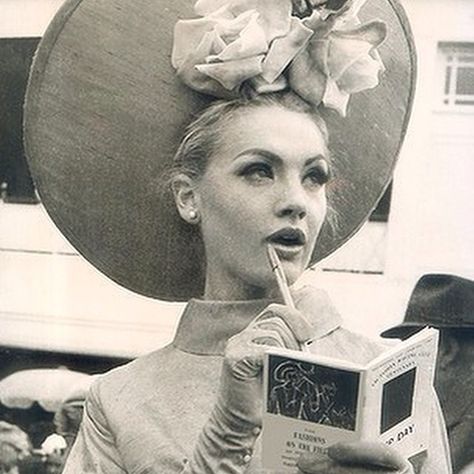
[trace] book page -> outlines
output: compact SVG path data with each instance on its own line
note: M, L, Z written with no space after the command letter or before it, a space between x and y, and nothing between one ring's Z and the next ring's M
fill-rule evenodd
M296 351L269 351L265 360L264 375L263 454L263 463L267 468L276 469L294 468L300 455L304 453L311 453L324 457L328 447L338 441L351 441L360 438L360 430L362 401L361 386L362 372L358 370L340 368L336 360L335 367L327 363L327 359L323 358L324 362L315 362L313 355L294 352Z

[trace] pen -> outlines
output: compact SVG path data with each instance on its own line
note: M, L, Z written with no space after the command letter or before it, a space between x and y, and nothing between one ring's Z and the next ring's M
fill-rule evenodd
M272 270L275 274L278 286L284 302L287 306L294 309L296 308L288 286L287 280L281 263L276 251L271 244L267 244L267 253L268 257ZM307 343L300 343L301 350L305 352L309 352L309 348Z
M268 243L267 248L267 253L270 264L273 272L274 272L280 292L283 298L284 303L291 308L296 308L294 303L289 289L284 271L277 253L272 245Z

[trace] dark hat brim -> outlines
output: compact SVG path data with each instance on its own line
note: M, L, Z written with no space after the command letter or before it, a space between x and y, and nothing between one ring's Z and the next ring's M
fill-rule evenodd
M192 1L136 0L69 0L63 5L41 41L32 68L25 104L25 147L37 188L50 217L83 256L114 281L141 294L167 300L183 300L202 294L204 282L204 252L197 228L184 223L178 216L170 193L160 179L170 165L185 124L209 103L209 98L195 93L180 83L170 63L173 28L179 18L193 18ZM395 0L368 0L360 15L362 19L380 18L388 25L388 38L379 50L386 69L378 88L352 95L346 119L328 111L324 112L330 135L329 147L336 164L337 175L328 190L329 204L337 216L337 226L324 225L311 261L316 263L347 241L364 223L388 184L405 134L414 93L415 57L412 35L402 8Z
M393 327L384 331L380 335L384 338L399 338L403 339L407 337L412 335L425 327L432 327L441 330L453 330L474 331L474 324L463 324L435 322L417 323L413 323L407 322Z
M403 338L412 334L418 329L429 326L441 329L459 330L470 333L474 332L474 281L455 275L445 274L424 274L417 282L410 296L403 322L383 332L380 336L391 338Z
M430 324L405 323L400 324L384 331L380 335L384 338L398 338L403 339L407 337L412 335L425 327L426 327Z

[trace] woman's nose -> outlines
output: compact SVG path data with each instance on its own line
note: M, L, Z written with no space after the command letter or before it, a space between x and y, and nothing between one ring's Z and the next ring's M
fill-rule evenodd
M276 204L276 213L278 217L289 217L293 219L302 219L306 216L307 212L306 196L304 190L301 185L286 186L285 189L281 191L279 198Z

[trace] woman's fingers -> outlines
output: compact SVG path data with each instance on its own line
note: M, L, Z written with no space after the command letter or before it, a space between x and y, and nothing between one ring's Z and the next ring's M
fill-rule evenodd
M379 442L356 442L352 443L338 443L330 447L328 451L329 457L322 457L321 455L307 454L301 456L298 462L298 467L300 472L306 474L363 474L371 472L376 472L382 474L413 474L413 469L410 463L393 449Z
M329 457L340 464L348 464L358 466L362 466L366 465L386 469L405 474L410 472L411 464L395 450L380 442L359 442L349 443L338 443L332 446L328 450Z
M262 328L253 331L253 335L251 339L252 343L266 347L261 349L265 350L267 346L275 347L285 347L286 342L284 336L278 331L271 329L273 328L266 329Z
M289 330L291 335L297 343L295 347L289 347L298 349L299 343L303 343L311 338L312 334L311 326L300 311L284 305L275 304L271 304L252 322L250 326L259 327L269 327L268 325L274 324L276 329L282 331L282 328Z
M270 347L285 347L284 342L278 331L264 329L248 328L236 336L232 337L228 342L225 353L225 364L232 372L237 379L242 380L248 380L259 376L262 368L265 351Z
M302 454L297 463L298 473L305 474L330 474L330 470L334 463L325 456L324 457L314 454Z
M310 455L307 455L305 463L301 462L301 467L298 463L298 474L376 474L403 474L399 471L387 470L383 468L379 468L350 466L344 466L337 464L332 461L312 461Z
M228 341L225 354L225 364L239 381L258 377L261 372L265 352L270 347L282 347L296 350L300 349L300 344L310 338L312 333L310 326L300 311L283 305L272 304L253 320L245 330L234 336Z
M273 316L267 319L263 320L252 325L252 328L257 331L262 330L269 330L278 333L280 337L282 344L279 346L282 347L297 350L299 349L300 345L298 341L287 324L279 317Z

